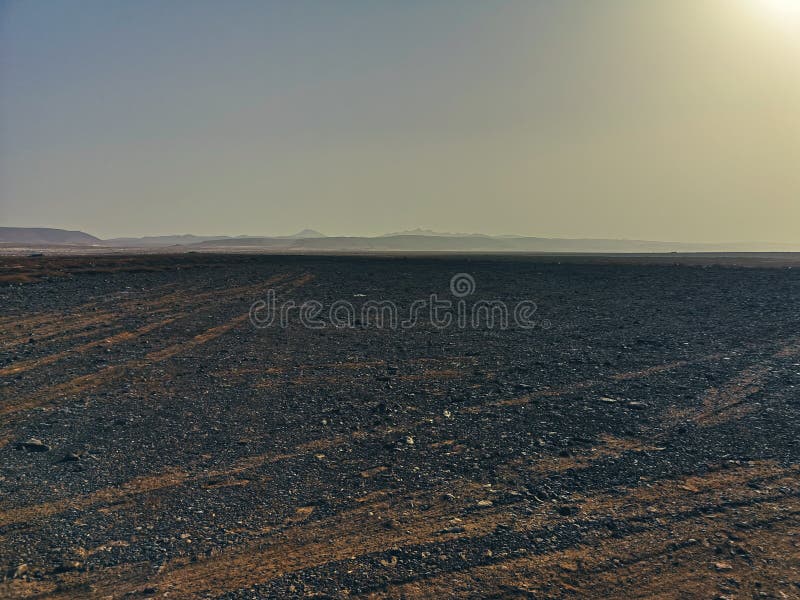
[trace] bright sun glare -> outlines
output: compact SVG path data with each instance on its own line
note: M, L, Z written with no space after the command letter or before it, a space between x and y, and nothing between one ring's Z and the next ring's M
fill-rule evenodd
M752 16L752 18L756 18L772 28L776 27L790 33L800 42L800 0L742 0L742 4Z
M767 12L779 18L800 17L800 0L754 0L757 4L762 6Z

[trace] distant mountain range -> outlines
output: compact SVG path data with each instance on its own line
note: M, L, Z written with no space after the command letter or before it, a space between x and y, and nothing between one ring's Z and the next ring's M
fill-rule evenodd
M188 234L182 235L160 236L131 237L115 238L105 240L101 240L101 245L117 247L160 247L180 245L187 245L209 241L228 239L227 236L199 236Z
M101 239L83 232L49 228L4 227L0 227L0 243L34 245L90 245L103 244Z
M391 233L380 236L379 237L415 236L437 237L456 238L473 238L475 237L486 238L493 237L485 234L471 233L438 232L427 229L417 228L417 229Z
M636 240L547 238L504 235L494 236L480 234L444 233L420 229L372 237L330 237L309 228L289 236L196 236L191 234L103 239L78 231L43 228L0 227L0 244L6 247L38 248L52 246L107 248L158 249L209 251L326 252L533 252L560 253L650 253L685 252L800 252L800 244L752 243L689 243Z
M249 236L198 236L190 234L183 235L161 236L147 236L138 238L126 237L101 240L102 245L107 245L115 247L162 247L180 245L182 246L210 242L222 242L230 240L266 239L261 237ZM325 238L324 234L311 229L305 229L297 233L289 236L277 236L268 239L285 239Z

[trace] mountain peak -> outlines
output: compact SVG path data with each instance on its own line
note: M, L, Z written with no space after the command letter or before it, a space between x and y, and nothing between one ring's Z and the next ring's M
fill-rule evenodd
M301 239L318 238L323 238L328 237L322 233L315 230L306 228L294 234L286 237L293 238Z

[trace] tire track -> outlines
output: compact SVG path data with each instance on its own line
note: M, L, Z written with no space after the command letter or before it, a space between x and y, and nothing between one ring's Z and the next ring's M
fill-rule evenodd
M782 359L792 359L800 355L800 344L796 339L774 353L768 360L752 364L727 381L722 386L710 388L705 394L701 406L696 408L674 409L668 412L667 421L673 424L683 421L692 421L703 427L715 425L740 417L756 408L746 404L748 398L761 391L766 381L774 372Z
M152 352L141 358L132 359L116 365L112 365L91 373L79 376L65 382L41 390L12 404L0 408L0 415L6 416L22 412L45 405L62 396L76 394L98 388L123 375L130 370L145 369L155 363L171 358L188 350L201 346L233 329L247 320L250 313L245 313L195 336L187 341L170 345L160 350ZM287 283L280 284L276 291L285 291L294 289L308 282L314 276L307 274ZM259 289L274 283L272 279L258 285ZM283 275L275 277L286 277Z
M481 412L485 406L501 407L508 406L523 406L538 398L557 397L587 390L602 386L614 381L629 381L678 370L684 367L720 359L725 354L716 353L705 355L689 361L674 361L644 369L622 372L610 375L607 379L595 379L587 380L554 388L540 390L513 398L500 400L484 405L470 408L467 412Z
M757 585L757 580L777 582L793 571L797 571L798 559L785 559L798 553L796 537L800 532L800 512L796 501L760 502L752 508L737 509L736 514L744 518L757 519L758 530L736 535L737 541L733 547L752 558L728 562L696 539L698 532L697 519L671 520L668 535L658 526L618 539L608 536L594 535L576 547L505 560L390 586L386 590L355 596L375 600L397 598L419 599L448 597L453 598L471 598L477 595L512 597L536 597L560 590L564 594L589 598L618 597L623 590L626 598L660 598L707 597L709 588L720 588L734 580L739 594L745 585L751 595L764 591L763 584ZM727 537L728 526L722 519L704 518L703 536ZM751 565L754 558L764 565L772 565L756 578ZM784 585L782 597L792 597L791 585ZM716 563L725 565L724 569L713 568Z
M99 302L90 302L71 309L66 313L49 313L35 318L39 324L46 326L4 342L2 347L9 348L28 342L32 334L38 343L51 343L68 339L63 335L95 324L113 324L121 319L143 313L151 316L173 310L176 304L185 303L191 305L197 310L204 306L212 306L219 303L220 299L227 299L260 291L266 283L277 283L286 278L288 274L278 274L267 281L256 284L202 291L191 291L183 289L164 295L139 297L137 298L119 297L119 291L115 296ZM114 310L85 315L85 311L94 311L112 302L115 302ZM175 287L176 284L167 284L151 291ZM27 322L23 321L17 324L17 328L25 328ZM90 335L97 332L89 332L85 335Z
M8 349L27 342L32 335L38 342L48 343L62 339L70 332L92 325L107 322L125 314L120 311L98 310L114 302L117 309L131 309L146 301L152 295L156 295L158 299L167 302L170 298L175 300L186 295L184 290L161 296L163 291L177 286L179 284L171 283L149 289L144 297L132 298L118 291L103 300L88 302L60 312L50 312L22 319L8 318L5 324L13 327L4 329L1 333L11 335L13 330L25 329L27 333L2 341L2 347Z
M8 367L0 369L0 376L7 376L17 374L49 365L71 356L77 353L81 353L99 347L109 348L117 344L130 341L145 335L179 319L184 317L189 313L179 313L164 320L147 324L131 331L124 331L105 338L86 343L66 350L35 359L20 361Z
M549 504L542 505L530 516L521 518L513 505L475 509L476 501L492 497L485 486L460 480L445 487L395 497L388 501L378 498L331 517L308 522L306 509L301 520L282 530L272 531L267 539L228 548L210 558L197 560L174 559L157 574L145 580L135 573L136 565L128 565L128 574L119 569L113 573L113 581L104 579L101 573L88 573L66 578L60 584L76 589L54 597L88 597L119 596L134 591L144 584L182 598L197 598L243 589L294 573L357 557L386 552L394 548L417 547L436 542L473 538L490 534L499 524L511 522L514 532L540 530L563 522L563 517ZM581 506L581 522L592 522L610 514L616 519L647 519L642 526L653 530L656 537L663 540L663 525L652 522L652 512L658 512L673 528L703 513L726 513L734 507L755 504L759 515L772 514L763 505L774 504L800 511L796 499L798 468L783 469L774 463L764 462L710 473L703 477L690 477L661 481L649 487L630 488L622 494L606 492L574 497L573 501ZM792 486L794 495L765 496L767 491ZM387 517L396 520L400 525L388 529L385 525ZM444 492L454 494L455 502L442 500ZM424 503L429 507L422 512L412 508ZM451 528L455 518L458 528ZM758 484L759 490L748 484Z
M298 445L293 453L276 455L271 453L254 455L237 460L229 470L219 470L218 475L240 473L246 470L253 470L271 462L298 457L306 453L334 448L353 442L382 439L398 431L412 431L421 426L426 427L446 422L446 417L434 416L405 423L394 423L386 427L370 431L357 431L348 436L321 438ZM610 435L603 437L589 449L576 451L573 456L551 456L523 468L529 473L535 473L541 476L578 468L585 468L599 460L619 457L626 452L660 451L658 447L633 439L621 439ZM84 502L79 498L71 501L59 501L25 509L14 509L21 511L26 510L31 512L12 512L0 513L0 526L18 522L25 514L46 516L60 512L52 507L62 505L72 508L92 506L103 500ZM154 362L174 356L189 348L201 344L195 339L170 346L154 353L150 360ZM679 367L677 363L669 363L645 369L611 375L612 379L632 379L633 374L646 377ZM510 405L508 400L501 401L463 408L458 411L468 414L478 414L494 407ZM570 393L575 389L584 389L592 381L542 392L546 396L555 396ZM230 322L208 331L217 337L240 323L241 316ZM523 465L528 465L529 461L524 460L497 467L502 471L518 470ZM99 498L111 492L107 489L96 492ZM125 366L115 366L109 376L115 374ZM87 384L94 384L94 373L87 377ZM524 396L526 400L540 395L535 393ZM187 474L185 479L191 483L196 480ZM165 481L172 482L172 476L167 473ZM697 360L706 360L710 357L703 357ZM78 378L80 384L84 384L82 378ZM510 404L515 406L517 398Z

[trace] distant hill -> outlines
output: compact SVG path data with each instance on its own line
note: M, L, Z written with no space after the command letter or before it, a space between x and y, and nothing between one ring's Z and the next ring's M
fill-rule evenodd
M283 251L290 252L495 252L564 253L658 253L681 252L723 252L800 251L800 245L784 244L748 243L717 244L668 242L637 240L551 238L472 235L467 236L416 234L400 234L376 237L280 238L272 237L233 238L201 242L190 247L207 249Z
M329 238L318 240L298 240L294 246L297 250L373 251L473 252L663 252L676 251L685 245L669 243L614 240L555 239L543 238L503 238L475 235L459 236L417 235L404 234L372 238L351 237ZM686 251L696 250L692 248Z
M103 245L118 247L158 247L193 244L209 241L229 239L229 236L198 236L190 234L184 234L182 235L148 236L142 237L128 237L107 239L102 241Z
M103 240L81 231L75 231L51 228L4 227L0 227L0 243L6 243L26 245L79 245L83 246L90 245L103 245Z
M320 238L324 238L328 236L318 231L311 229L303 229L302 231L286 237L293 239L303 239Z
M427 229L417 228L416 229L397 232L382 235L381 237L412 236L440 237L461 238L472 238L477 237L484 238L493 237L485 234L473 233L461 233L439 232Z
M403 234L370 238L358 237L338 237L332 238L299 240L295 245L296 249L311 250L360 251L428 251L433 252L440 251L489 252L502 251L506 249L502 241L483 236L475 237L450 237L430 235L420 235Z
M113 248L183 250L320 253L331 252L380 252L539 253L604 253L735 252L800 252L800 244L756 243L692 243L615 239L585 239L553 238L500 235L441 233L420 229L373 237L345 236L330 237L309 228L288 236L197 236L192 234L117 238L103 240L83 232L43 228L0 227L0 243L21 245L27 247L62 245Z
M234 237L230 236L199 236L190 234L174 235L113 238L102 241L104 245L116 247L145 247L149 248L212 243L218 244L222 246L245 244L243 245L263 244L265 240L285 240L326 238L324 234L311 229L305 229L297 233L287 236L272 236L268 237L243 235Z

